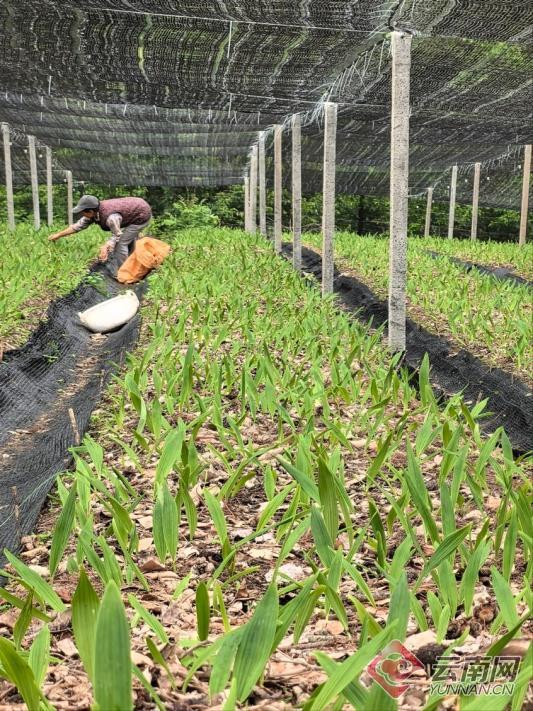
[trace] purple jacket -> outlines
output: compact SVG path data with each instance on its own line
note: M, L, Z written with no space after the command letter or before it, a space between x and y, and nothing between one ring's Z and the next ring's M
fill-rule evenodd
M149 221L152 216L151 207L144 199L136 197L124 197L122 198L116 198L100 201L98 211L98 221L102 229L109 231L107 221L110 215L114 213L120 214L122 218L122 227L126 227L129 225L140 225Z

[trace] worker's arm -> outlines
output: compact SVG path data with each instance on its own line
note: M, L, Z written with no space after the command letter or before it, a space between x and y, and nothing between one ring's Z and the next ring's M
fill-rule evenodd
M76 233L77 230L74 229L73 226L70 226L65 229L59 232L53 234L48 237L49 242L50 241L56 241L63 237L71 235Z
M106 261L109 256L114 250L119 241L122 234L121 226L122 222L122 216L118 213L113 213L107 218L106 224L109 228L113 236L104 244L100 250L99 257L101 261Z
M111 250L114 250L122 235L121 224L122 226L122 215L118 213L112 213L108 218L106 223L112 233L112 237L108 241L107 243Z
M63 237L71 235L76 233L87 228L92 224L92 220L86 217L83 217L75 223L71 225L65 229L57 233L53 234L48 237L49 241L55 241Z

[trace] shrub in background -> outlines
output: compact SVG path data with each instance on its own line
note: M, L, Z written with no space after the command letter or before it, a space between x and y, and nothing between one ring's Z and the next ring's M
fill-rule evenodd
M184 229L202 227L215 227L219 225L219 218L214 214L209 206L193 198L187 201L181 199L173 203L171 209L161 217L154 220L154 232L173 232Z

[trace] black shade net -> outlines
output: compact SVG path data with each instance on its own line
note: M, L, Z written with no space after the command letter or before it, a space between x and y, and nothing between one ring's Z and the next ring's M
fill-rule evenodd
M339 103L337 186L340 192L386 196L389 189L391 78L390 31L397 28L413 34L411 82L411 194L415 196L434 185L436 199L446 199L451 165L460 165L458 200L470 201L472 192L467 183L475 162L482 162L481 205L518 208L520 201L520 169L524 145L532 140L531 120L533 61L531 38L533 7L529 0L471 1L435 0L307 0L303 2L220 0L176 2L88 0L82 8L75 2L12 0L0 8L2 26L0 82L0 120L52 147L57 164L53 179L62 181L66 168L79 180L115 184L215 186L241 182L260 131L267 131L269 155L273 124L285 125L285 177L290 177L290 116L300 112L303 124L303 187L306 192L319 191L322 183L323 101ZM27 155L15 150L14 177L20 183L28 182ZM44 159L40 159L40 175L44 176Z
M106 273L105 267L99 266L91 273L92 279L87 279L71 293L53 302L48 309L47 320L37 329L23 348L5 353L0 368L0 560L4 549L17 550L21 536L30 532L58 472L66 469L70 461L69 449L87 429L91 413L96 406L115 366L123 361L126 353L136 342L141 318L136 316L121 328L106 335L93 335L83 327L79 320L78 313L125 289ZM144 287L140 284L135 289L140 296ZM101 276L100 284L94 284L94 276Z

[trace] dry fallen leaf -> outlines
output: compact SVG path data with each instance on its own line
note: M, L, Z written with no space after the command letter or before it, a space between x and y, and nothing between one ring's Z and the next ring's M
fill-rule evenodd
M0 614L0 627L5 627L12 630L19 616L19 609L14 608Z
M336 620L331 620L326 623L325 628L330 634L335 636L340 635L344 633L344 627L340 621Z
M501 656L519 656L523 658L526 654L530 646L533 642L532 638L522 638L513 640L505 647L501 653Z
M151 538L143 538L139 540L138 549L139 552L145 552L150 549L153 545L153 539Z
M63 653L66 657L73 657L78 655L78 651L74 643L71 638L67 637L57 641L55 644L59 651Z
M197 548L190 546L182 548L178 550L178 558L183 559L187 559L193 557L199 556L199 551Z
M140 567L141 571L146 573L159 571L166 571L166 567L160 563L157 559L153 558L148 558Z
M279 572L284 574L288 576L292 579L296 581L300 581L306 578L306 574L303 568L299 566L292 563L286 563L279 567ZM274 570L269 570L265 575L265 579L269 582L273 579Z
M436 634L434 630L428 630L411 635L406 638L405 643L406 648L416 653L416 650L421 648L429 644L436 644Z
M475 509L466 514L464 517L465 522L466 521L471 521L478 522L482 520L483 518L483 514L479 510Z
M248 551L249 556L254 559L268 560L272 560L276 557L276 553L270 548L254 548Z
M497 510L500 506L501 500L499 497L492 496L488 496L486 500L485 501L485 508L489 511L493 512Z
M293 676L302 672L302 666L306 667L306 662L300 663L294 660L288 660L286 661L271 661L269 664L269 674L274 677L282 677Z
M462 645L455 647L454 651L463 654L473 654L479 651L481 644L481 637L473 638L472 636L468 635L466 639Z
M47 567L39 565L31 564L27 566L34 572L37 573L40 577L45 578L49 577L49 570Z
M138 666L144 665L149 667L154 666L154 662L149 657L145 655L132 650L131 653L131 659L132 663Z

